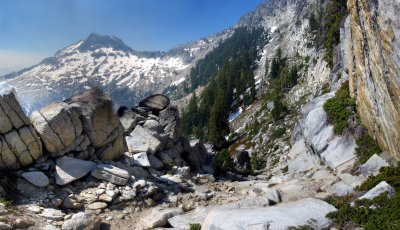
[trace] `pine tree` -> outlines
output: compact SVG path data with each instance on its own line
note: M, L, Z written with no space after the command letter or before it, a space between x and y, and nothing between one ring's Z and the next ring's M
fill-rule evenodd
M183 114L182 123L182 131L184 135L189 135L193 133L198 128L199 124L199 118L200 120L199 111L197 97L195 92L194 92L190 100L187 109L181 114Z
M224 105L224 99L222 95L219 95L216 99L214 104L211 109L209 122L208 129L208 140L212 142L217 146L222 146L225 142L225 137L229 132L228 116L226 105Z

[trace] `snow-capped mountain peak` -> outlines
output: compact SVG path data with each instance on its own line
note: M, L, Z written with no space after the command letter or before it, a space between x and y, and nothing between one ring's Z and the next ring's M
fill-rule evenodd
M13 74L6 75L6 84L12 85L16 90L24 107L30 112L56 100L62 100L88 87L98 87L111 96L117 105L134 106L142 98L154 93L161 92L167 87L182 81L186 76L192 65L214 47L223 36L212 36L204 43L204 39L179 46L168 52L139 52L126 45L122 40L114 36L104 36L92 33L85 39L77 42L57 52L51 57L45 59L38 64Z

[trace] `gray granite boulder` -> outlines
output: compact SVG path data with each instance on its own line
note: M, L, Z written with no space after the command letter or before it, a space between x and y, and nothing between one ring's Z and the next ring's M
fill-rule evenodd
M67 151L71 151L78 147L80 143L75 140L79 139L82 134L83 129L82 124L76 112L69 108L68 104L60 102L56 102L42 108L38 111L34 111L31 116L31 119L34 127L37 131L47 151L53 156L63 156ZM82 137L80 141L84 141Z
M129 152L133 153L137 153L146 152L152 154L156 153L161 147L162 143L150 133L140 125L137 125L133 131L130 135L126 137L126 141L128 148Z
M362 196L358 198L359 200L364 199L372 200L374 198L387 191L389 196L393 196L395 193L395 189L385 181L382 181L377 185Z
M182 214L185 212L180 208L177 208L173 209L167 209L161 210L153 209L150 214L140 220L139 227L140 225L140 229L151 229L161 227L167 227L168 225L168 219L180 214Z
M94 149L97 156L102 160L113 160L122 156L125 151L125 147L123 138L124 130L117 115L114 111L114 105L110 98L100 90L96 88L89 89L73 96L65 101L69 106L79 117L83 128L83 133L90 139L90 147Z
M38 171L35 171L31 172L25 172L21 174L22 177L34 185L38 187L45 187L49 184L49 180L47 176L42 172Z
M83 212L80 212L73 215L72 215L71 219L65 221L60 229L65 230L99 230L100 228L100 219L95 216L91 214L87 214Z
M139 106L148 108L156 112L158 112L166 108L170 103L170 102L169 98L163 95L159 94L155 94L146 98L139 102Z
M216 208L210 211L202 224L202 229L238 230L245 229L286 229L291 226L298 226L307 224L310 219L315 220L314 227L317 229L327 228L331 222L325 217L328 212L336 211L335 207L321 200L313 199L309 198L309 199L300 200L295 202L284 203L274 206L262 208L242 209L232 209Z
M175 142L177 142L181 136L181 119L177 107L173 106L168 106L168 107L160 112L159 119L160 124L164 127L164 130L167 135Z
M41 157L43 153L42 148L42 144L36 132L33 128L29 119L24 113L16 97L15 90L11 87L5 87L0 89L0 168L7 168L16 169L31 165L33 162Z
M366 176L374 175L375 176L379 174L379 170L383 167L387 167L390 166L388 162L376 154L373 155L373 156L369 158L369 160L358 168L357 172L358 172L363 175Z
M59 158L56 162L56 175L55 173L56 184L60 185L64 185L70 183L83 177L90 173L96 166L96 164L90 161L86 161L69 157L65 156L61 158Z
M100 164L96 166L96 168L92 171L91 176L92 176L98 179L107 181L117 185L126 185L128 181L130 176L129 172L125 170L112 165Z

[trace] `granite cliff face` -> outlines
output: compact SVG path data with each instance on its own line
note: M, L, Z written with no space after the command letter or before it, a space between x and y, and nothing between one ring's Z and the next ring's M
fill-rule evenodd
M349 47L350 51L349 64L349 72L350 88L352 96L357 99L358 106L360 115L365 125L373 136L377 139L382 148L398 158L400 158L400 54L400 16L400 1L384 0L385 1L369 0L348 0L348 6L350 13L351 41Z

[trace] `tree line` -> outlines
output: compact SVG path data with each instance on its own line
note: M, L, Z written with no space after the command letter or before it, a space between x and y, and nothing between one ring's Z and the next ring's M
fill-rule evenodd
M226 135L230 133L228 120L229 114L236 110L240 107L249 105L255 100L256 94L255 81L253 73L257 66L255 62L259 57L259 51L267 43L267 32L261 28L251 28L241 27L236 29L233 35L220 44L215 50L211 52L203 59L191 71L191 78L192 90L198 86L207 84L200 98L194 93L187 107L182 113L183 121L182 128L183 134L187 136L193 135L201 139L213 142L216 146L220 146L224 144Z

